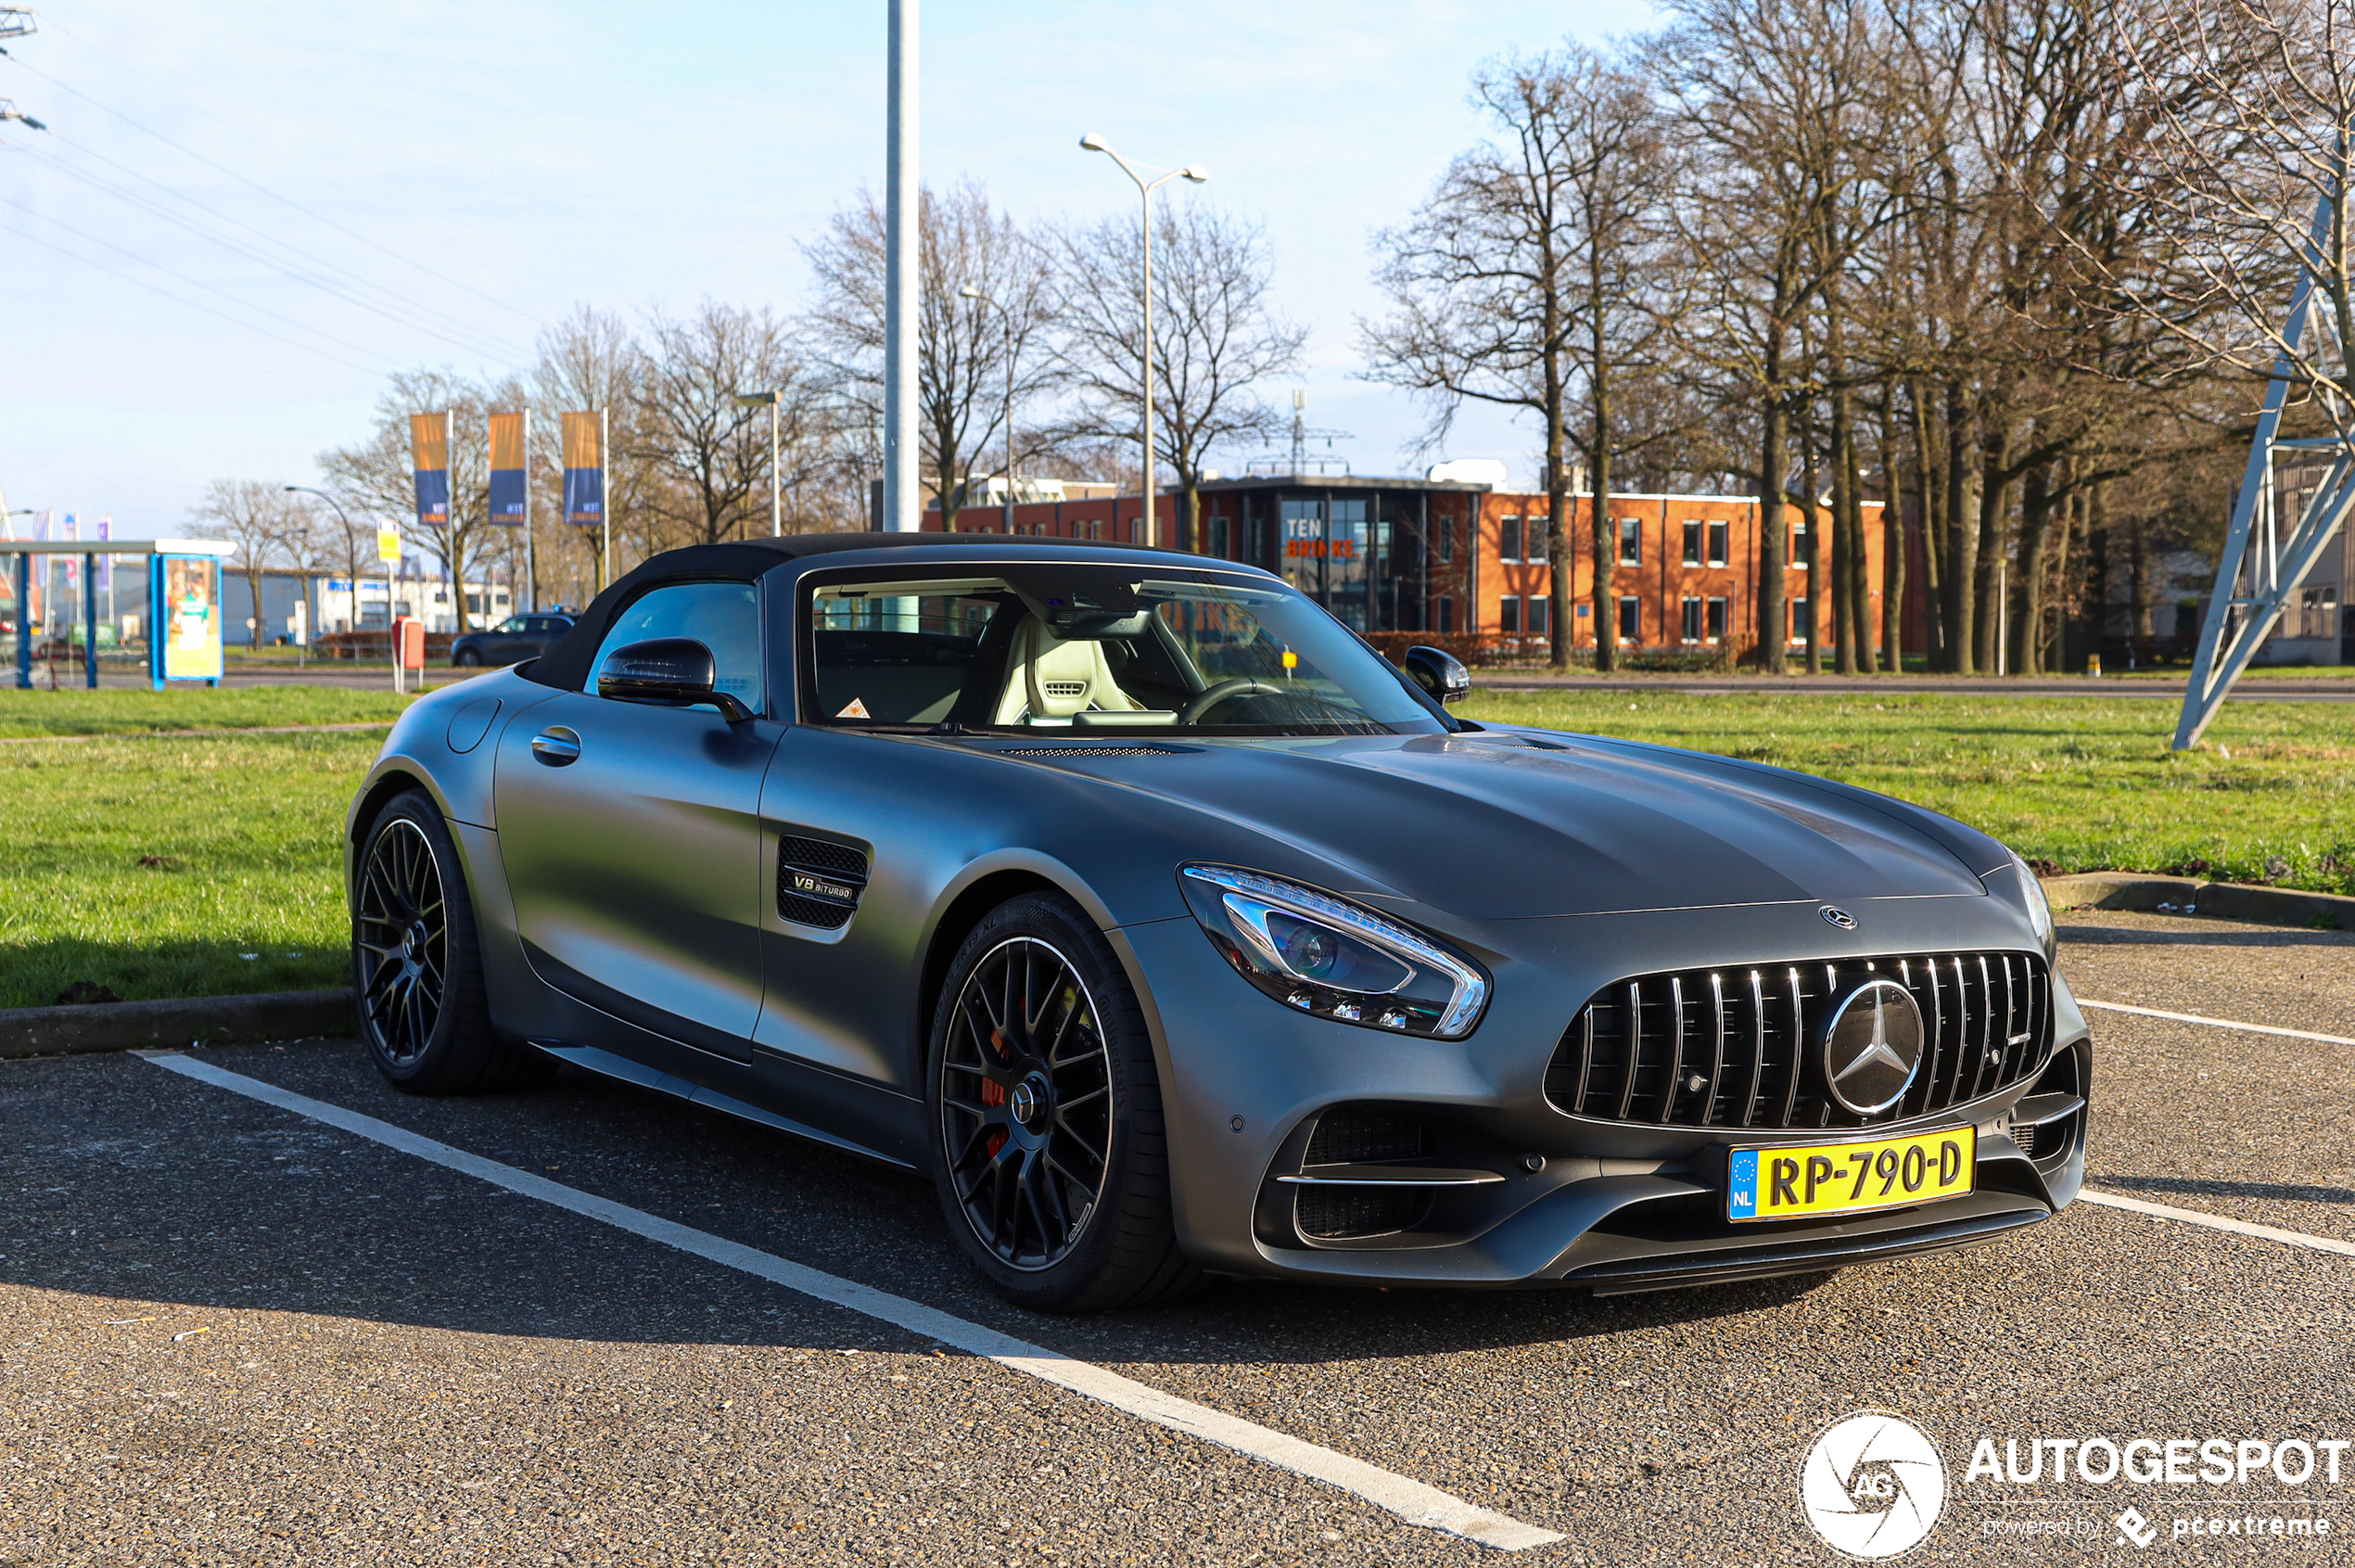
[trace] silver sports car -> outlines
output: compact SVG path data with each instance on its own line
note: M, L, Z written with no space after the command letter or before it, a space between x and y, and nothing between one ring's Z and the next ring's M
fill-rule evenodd
M2092 1055L2083 1016L2055 972L2053 923L2033 876L2003 845L1945 818L1858 789L1724 757L1455 719L1462 667L1427 648L1396 669L1313 602L1265 571L1170 553L992 536L847 534L693 547L658 555L617 581L537 661L439 690L406 710L350 809L349 879L363 1035L382 1073L405 1090L439 1094L524 1086L564 1061L928 1177L958 1242L995 1289L1031 1308L1084 1310L1158 1301L1215 1272L1331 1281L1631 1291L1810 1271L1986 1241L2054 1215L2081 1183Z

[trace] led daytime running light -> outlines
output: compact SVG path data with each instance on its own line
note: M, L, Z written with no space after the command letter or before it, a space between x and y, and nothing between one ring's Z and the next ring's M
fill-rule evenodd
M1408 927L1363 908L1309 887L1241 869L1210 865L1182 867L1182 875L1223 889L1222 902L1233 917L1237 930L1272 969L1292 974L1265 926L1268 912L1282 912L1335 926L1410 965L1419 965L1442 975L1451 983L1451 995L1432 1032L1442 1038L1457 1038L1468 1032L1484 1007L1489 983L1477 968ZM1389 993L1359 992L1367 997Z

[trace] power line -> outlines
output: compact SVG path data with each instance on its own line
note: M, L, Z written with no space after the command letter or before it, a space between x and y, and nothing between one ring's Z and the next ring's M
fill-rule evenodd
M414 298L260 228L58 133L52 129L49 137L83 156L106 164L164 193L176 200L251 235L312 264L338 274L424 315L436 317L463 333L479 333L476 325ZM485 335L485 340L503 353L515 356L519 351L494 335Z
M428 275L539 325L539 318L350 229L144 124L11 54L5 57L59 89L187 156L325 226Z
M220 310L184 298L147 280L76 253L67 248L7 223L0 223L0 232L36 244L78 262L148 290L186 308L197 311L370 376L382 374L381 368L364 365L231 315Z
M413 331L416 331L471 353L484 353L485 344L462 339L431 325L384 308L328 280L308 276L280 260L251 246L218 233L114 183L77 169L35 147L17 143L23 149L44 158L56 171L223 248L230 252L267 267L286 277ZM519 352L511 345L492 345L496 357L516 358ZM202 206L189 198L181 198L192 206Z

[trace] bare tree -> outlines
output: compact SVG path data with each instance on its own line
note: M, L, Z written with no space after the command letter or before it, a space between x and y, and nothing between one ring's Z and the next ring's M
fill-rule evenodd
M1155 458L1173 469L1178 488L1178 549L1192 550L1200 540L1201 482L1207 458L1215 450L1266 440L1284 425L1282 416L1256 394L1261 382L1300 364L1308 334L1278 313L1270 298L1274 264L1262 225L1234 219L1200 201L1165 205L1154 213L1152 250ZM1063 440L1138 441L1142 417L1142 235L1136 224L1121 217L1061 234L1056 242L1062 304L1062 363L1077 406L1053 432Z
M247 479L216 478L208 485L204 497L191 513L192 520L203 533L236 544L238 567L249 588L250 641L257 649L261 644L261 578L274 566L301 566L310 526L308 509L281 484Z
M471 630L472 619L464 587L487 523L488 460L486 418L492 400L481 385L449 370L417 370L395 374L376 406L375 429L363 443L321 453L317 461L334 491L376 514L405 518L409 529L423 528L426 543L437 558L446 592L450 593L457 631ZM416 516L410 415L445 410L451 413L448 517L444 525L426 527Z
M770 417L766 409L739 402L739 392L768 391L777 396L780 477L824 458L822 390L787 345L785 327L770 312L742 309L706 300L683 322L657 312L649 319L643 372L637 396L633 453L665 481L652 495L653 507L682 542L710 543L767 530Z
M567 577L566 602L581 602L605 587L602 529L566 526L561 522L561 453L558 418L565 412L605 411L611 449L606 455L605 510L607 522L626 555L633 542L639 558L654 552L655 491L660 482L644 453L648 444L636 427L648 373L647 354L627 320L579 304L569 314L540 335L537 360L525 383L537 427L544 433L534 442L535 512L558 520L558 538L569 533L579 539L579 552L560 552Z
M1008 217L993 209L981 186L970 183L922 194L918 340L920 463L933 477L946 527L953 528L973 465L991 443L1003 443L1008 376L1017 403L1054 385L1058 374L1042 340L1055 312L1051 277L1043 249ZM881 421L884 340L885 219L873 194L863 191L854 205L837 213L823 238L804 248L816 282L817 300L805 320L806 332L834 386L868 414L861 426ZM989 303L959 296L968 285L979 290Z

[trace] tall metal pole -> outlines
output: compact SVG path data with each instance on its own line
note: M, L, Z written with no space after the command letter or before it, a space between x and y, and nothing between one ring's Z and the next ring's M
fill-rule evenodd
M1006 385L1004 424L1007 451L1006 493L1003 510L1004 533L1012 536L1014 525L1016 459L1014 438L1015 341L1011 313L1000 304L999 309L1005 325L1007 348Z
M781 487L779 470L779 419L777 396L772 392L770 403L770 476L771 497L772 537L782 537Z
M600 520L602 530L602 549L600 592L612 583L611 521L615 488L610 458L609 427L609 410L602 406L599 410L600 423L600 446L598 457L601 476Z
M1152 192L1169 180L1181 177L1199 185L1209 175L1197 165L1164 172L1159 178L1148 182L1129 162L1091 133L1081 139L1082 149L1102 152L1111 157L1139 188L1142 209L1142 390L1143 520L1139 542L1150 548L1161 542L1155 509L1153 374L1155 361L1152 326Z
M531 511L530 453L530 411L527 408L523 414L524 529L526 543L526 564L527 575L526 609L529 612L538 612L536 558Z
M886 199L885 358L883 529L913 532L922 527L917 452L918 365L913 318L919 305L920 187L918 182L918 0L889 0Z

